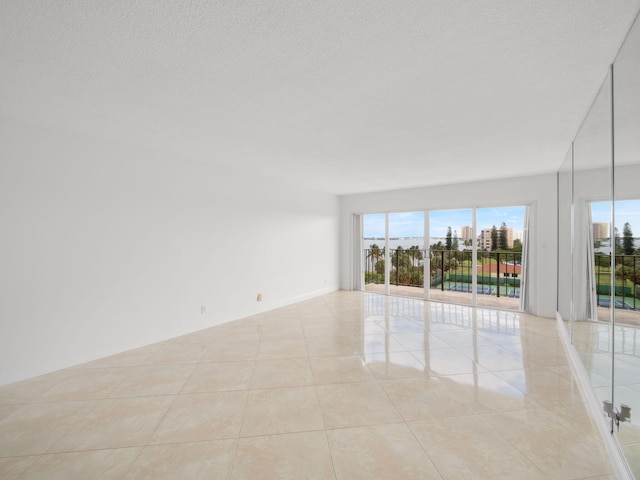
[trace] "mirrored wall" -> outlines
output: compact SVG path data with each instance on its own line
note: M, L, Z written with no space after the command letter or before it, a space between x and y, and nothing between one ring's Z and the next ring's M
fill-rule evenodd
M590 382L590 387L599 400L597 415L615 440L614 446L622 453L626 462L622 467L630 477L640 478L640 24L637 19L613 64L558 173L558 310Z

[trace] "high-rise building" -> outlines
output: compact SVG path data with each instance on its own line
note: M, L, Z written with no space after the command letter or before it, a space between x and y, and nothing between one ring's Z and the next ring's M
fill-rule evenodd
M491 250L491 234L492 228L487 229L483 229L478 237L478 248L486 250ZM514 238L513 228L509 227L506 228L507 234L507 243L506 248L513 248L513 244ZM501 228L496 227L497 229L498 239L499 237Z
M471 240L473 235L473 228L470 226L462 226L460 235L463 240Z
M593 232L593 240L599 240L609 238L609 223L605 222L592 222Z

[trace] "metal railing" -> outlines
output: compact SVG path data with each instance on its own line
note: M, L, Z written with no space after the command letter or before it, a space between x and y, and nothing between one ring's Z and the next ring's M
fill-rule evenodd
M406 249L401 247L389 250L390 268L389 272L391 285L420 287L424 287L424 259L427 251L416 246ZM365 249L365 284L384 284L385 266L385 252L384 248Z
M519 298L522 274L522 252L499 252L477 251L477 293L499 297ZM472 250L431 250L429 284L431 289L472 293ZM615 255L615 308L630 310L640 310L640 255ZM424 262L428 250L413 247L406 249L399 247L389 251L390 264L389 273L389 284L397 286L424 287ZM611 256L597 252L595 256L596 286L599 306L609 308L611 301ZM365 284L385 284L385 248L370 248L365 250Z
M478 251L477 256L477 293L501 297L519 298L522 269L521 260L522 252L494 252ZM429 251L430 265L429 286L434 289L471 293L473 273L473 252L469 250L433 250ZM424 261L428 251L417 247L406 249L399 247L389 251L389 284L398 286L424 287ZM364 250L365 266L365 284L385 284L385 248L370 248Z
M614 302L615 308L627 310L640 310L640 255L615 255L615 281ZM610 308L611 300L611 255L596 253L594 258L596 277L596 290L598 298L598 306Z
M477 293L499 297L519 298L522 269L521 261L522 257L522 252L496 252L478 251L477 256ZM433 250L431 254L431 287L446 290L472 293L473 265L473 253L469 250L461 251Z

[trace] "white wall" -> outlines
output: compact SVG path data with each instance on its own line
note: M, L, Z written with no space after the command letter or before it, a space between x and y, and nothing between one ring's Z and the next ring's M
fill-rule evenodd
M156 152L141 152L129 147L107 145L98 141L0 119L0 330L0 385L236 319L338 288L339 201L336 196L304 190L238 172L226 171L202 164L173 161ZM258 291L265 295L262 304L255 301ZM207 305L207 315L200 314L201 305Z
M343 230L341 248L341 288L346 289L353 289L353 214L412 211L477 207L507 206L526 204L533 204L534 208L532 219L530 239L530 313L548 317L555 317L557 273L556 269L557 233L557 174L553 174L440 186L345 196L341 197L341 225Z

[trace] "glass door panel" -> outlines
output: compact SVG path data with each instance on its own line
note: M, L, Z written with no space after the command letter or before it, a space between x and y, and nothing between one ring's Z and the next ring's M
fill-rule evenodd
M389 213L389 294L424 298L424 263L425 259L424 224L424 212Z
M429 299L461 304L473 304L473 212L471 208L463 210L441 210L429 212L429 230L430 260L429 264L430 284Z
M385 253L386 231L386 216L383 212L382 214L369 214L363 215L363 240L362 244L364 249L363 256L364 284L365 291L380 293L385 293Z
M526 207L522 206L486 208L477 209L478 243L477 262L478 288L477 305L503 309L520 310L520 300L525 270L523 261L525 222L525 213Z

